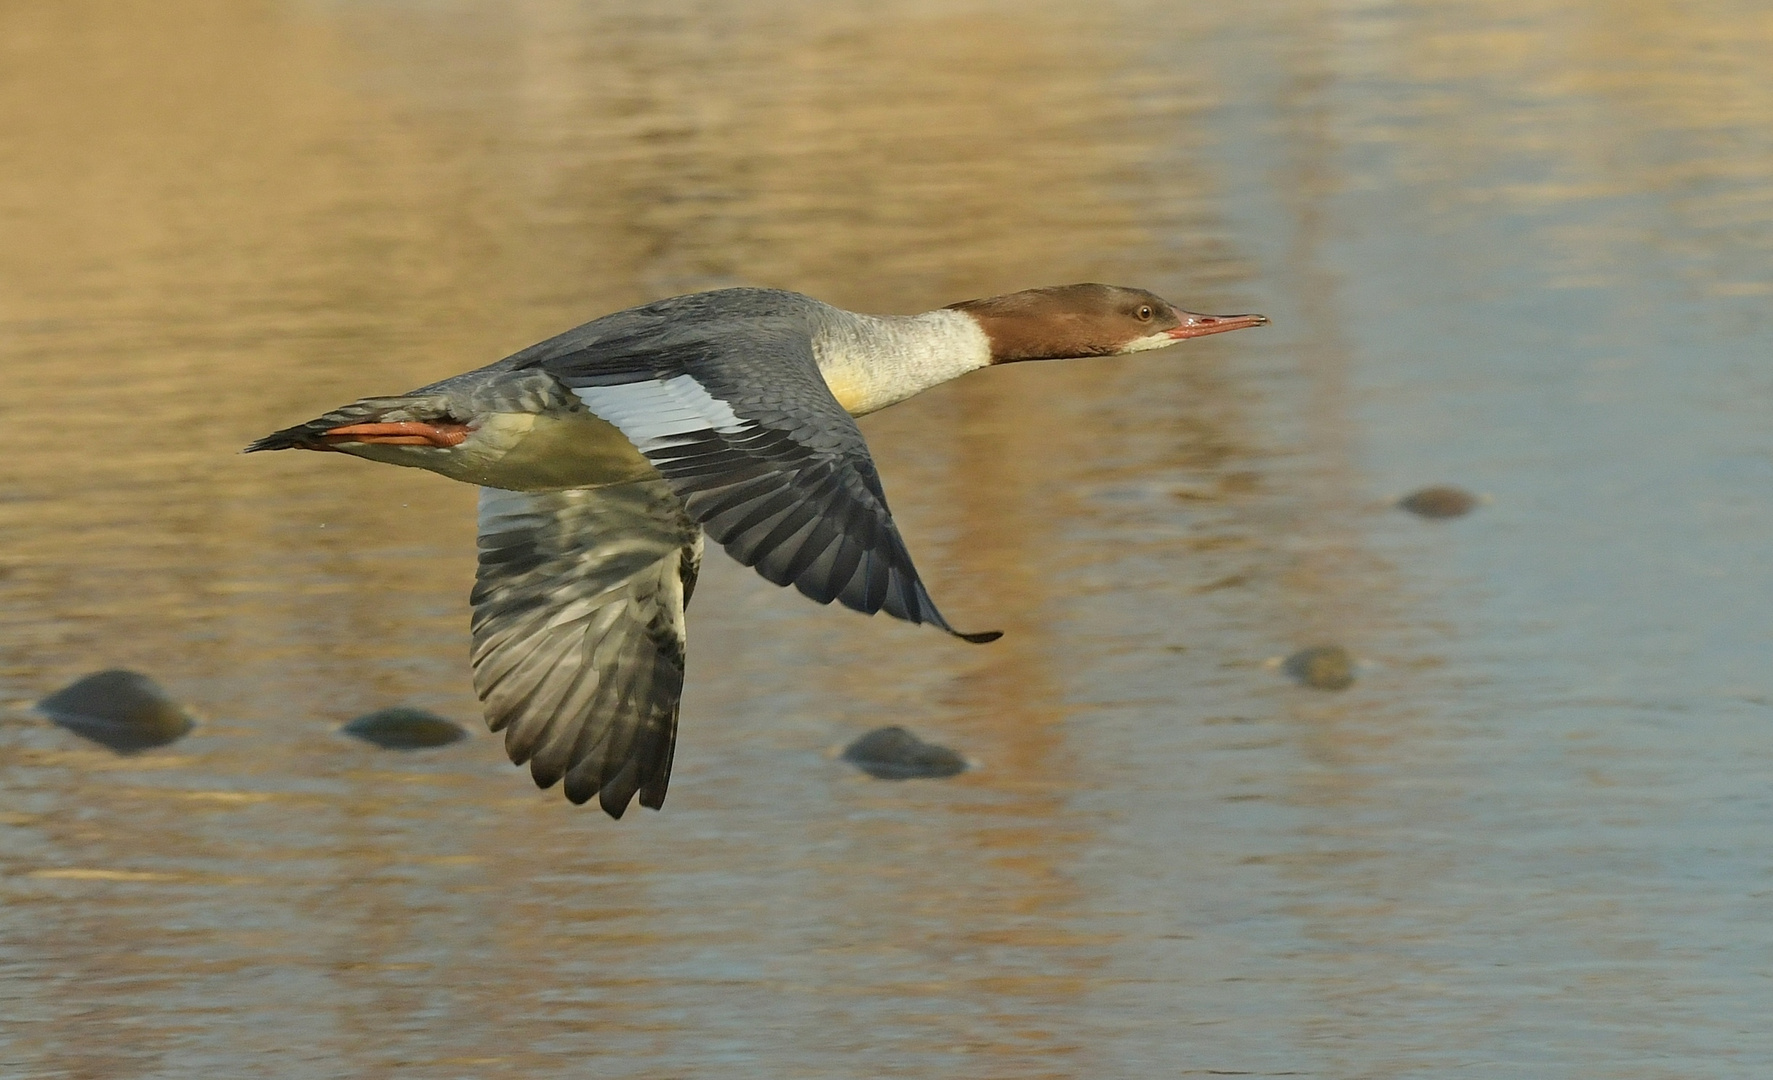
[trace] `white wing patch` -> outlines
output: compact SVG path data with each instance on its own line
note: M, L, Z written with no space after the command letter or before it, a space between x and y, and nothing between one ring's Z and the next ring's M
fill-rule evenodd
M727 403L715 397L690 374L682 374L670 378L615 385L574 387L574 392L591 412L621 430L643 452L658 448L663 441L679 436L712 429L723 434L740 434L751 428Z

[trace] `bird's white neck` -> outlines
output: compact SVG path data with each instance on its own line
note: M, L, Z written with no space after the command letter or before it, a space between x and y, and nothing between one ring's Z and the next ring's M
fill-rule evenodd
M874 316L836 311L814 337L813 348L821 373L840 404L853 415L861 416L901 401L924 390L990 364L992 355L990 340L974 316L958 311L944 309L911 316Z

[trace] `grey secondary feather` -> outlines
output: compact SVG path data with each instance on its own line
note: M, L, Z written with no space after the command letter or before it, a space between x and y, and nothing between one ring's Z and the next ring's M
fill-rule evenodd
M512 762L528 763L539 787L565 780L565 795L577 804L597 795L603 810L618 818L637 792L642 805L658 809L665 796L672 759L685 659L685 607L694 587L701 554L701 530L684 514L681 502L662 481L538 493L482 488L479 515L479 568L471 598L474 681L493 731L503 730Z

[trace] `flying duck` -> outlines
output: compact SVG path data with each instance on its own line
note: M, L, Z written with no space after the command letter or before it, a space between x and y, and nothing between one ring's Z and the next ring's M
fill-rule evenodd
M1262 315L1211 316L1182 311L1144 289L1083 284L1026 290L910 316L864 316L785 290L735 288L674 297L606 315L485 367L398 396L366 398L255 441L246 450L319 449L429 470L479 486L477 578L470 597L473 681L492 731L504 730L507 753L544 789L560 781L575 805L596 796L605 813L619 819L635 795L645 807L661 808L671 770L685 662L685 611L698 576L704 533L774 584L793 586L815 601L932 625L968 642L991 641L1000 633L961 633L943 617L922 584L895 524L862 434L853 419L979 368L1018 361L1127 354L1267 322Z

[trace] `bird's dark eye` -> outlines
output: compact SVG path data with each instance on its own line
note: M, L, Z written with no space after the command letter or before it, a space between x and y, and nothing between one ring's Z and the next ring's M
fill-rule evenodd
M1137 312L1137 318L1142 322L1149 321L1153 316L1153 312L1151 307L1147 305L1139 308Z

